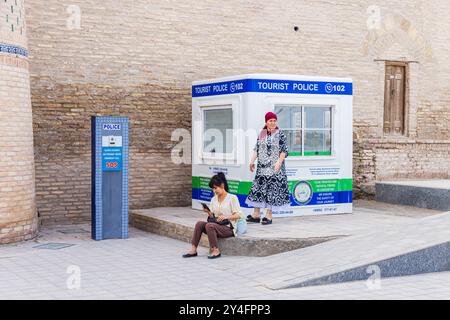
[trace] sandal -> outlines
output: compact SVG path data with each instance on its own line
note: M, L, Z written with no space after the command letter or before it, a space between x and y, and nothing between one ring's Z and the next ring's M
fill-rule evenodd
M259 218L255 218L251 215L248 215L246 221L249 222L256 223L260 223L261 219L258 217Z
M266 225L272 224L272 219L267 219L265 216L262 220L261 224Z
M182 255L183 258L187 258L199 256L198 255L197 251L196 253L189 253Z
M215 259L221 257L221 253L220 253L216 255L210 255L209 254L208 259Z

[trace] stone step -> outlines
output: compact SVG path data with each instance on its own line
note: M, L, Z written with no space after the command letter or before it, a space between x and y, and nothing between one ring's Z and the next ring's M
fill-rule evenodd
M410 252L397 256L383 260L372 262L362 266L328 275L318 278L303 281L303 282L289 286L289 288L298 287L302 287L352 281L365 280L379 272L380 280L384 278L404 276L436 272L450 271L450 241L442 244L436 245L423 249Z
M252 235L241 235L232 238L218 239L221 252L225 255L238 256L246 256L263 257L268 256L315 245L342 237L342 235L330 234L332 235L322 235L315 237L298 238L292 237L283 237L281 232L279 237L270 236L270 232L266 235L252 233ZM194 232L194 226L196 221L201 220L204 216L188 208L153 208L155 209L131 210L129 217L130 226L149 232L190 243L192 237ZM209 247L208 237L204 234L200 242L200 246Z
M362 280L367 280L378 272L381 280L388 277L394 277L450 270L450 213L443 214L412 220L402 225L386 226L374 228L371 232L347 237L308 248L293 251L265 258L247 265L243 268L242 273L252 278L252 270L259 270L263 268L267 273L262 281L256 274L254 280L259 282L261 286L275 290Z
M437 210L446 211L450 210L450 179L444 179L442 180L413 180L391 181L380 181L375 183L376 193L375 199L378 201L394 204L406 205Z

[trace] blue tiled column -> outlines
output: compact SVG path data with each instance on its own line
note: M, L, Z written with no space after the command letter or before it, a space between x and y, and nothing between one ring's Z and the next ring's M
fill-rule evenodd
M129 151L129 125L128 118L124 117L92 117L92 219L92 238L95 240L102 240L108 238L128 238L128 183ZM104 170L102 163L103 150L102 149L102 137L110 134L122 136L122 153L120 169L112 171ZM115 124L120 126L120 130L115 130L107 131L104 127L105 124ZM114 215L113 224L110 223L105 226L105 215ZM116 208L111 204L114 200L115 204L120 198L121 208ZM103 185L105 181L117 184L113 186ZM111 212L106 212L105 203ZM110 175L114 175L114 179L109 179ZM120 214L120 219L115 215ZM116 224L120 221L120 227ZM115 232L118 228L121 232Z

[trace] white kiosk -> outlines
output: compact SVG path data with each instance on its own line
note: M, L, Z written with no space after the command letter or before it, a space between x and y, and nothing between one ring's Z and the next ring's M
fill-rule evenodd
M224 172L229 182L230 192L238 195L243 211L247 214L253 210L244 203L256 174L249 171L249 163L258 134L264 125L264 114L269 111L277 113L279 128L285 131L288 138L289 155L286 159L286 168L289 184L291 204L287 210L273 212L274 216L287 216L352 213L352 80L348 78L336 78L270 74L249 74L194 82L192 88L192 208L202 209L201 202L209 202L213 194L208 185L211 176L219 172Z

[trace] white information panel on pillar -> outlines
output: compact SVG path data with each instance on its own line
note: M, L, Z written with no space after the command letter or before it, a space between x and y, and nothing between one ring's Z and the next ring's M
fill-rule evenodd
M278 115L278 125L287 135L289 153L286 159L286 172L288 177L291 205L282 211L274 212L275 216L291 216L348 213L352 213L352 80L348 78L339 78L268 74L250 74L194 82L192 88L192 208L202 209L201 202L209 202L213 194L208 184L211 176L219 172L224 172L229 182L230 192L237 195L244 212L251 213L253 209L245 204L245 200L250 190L255 174L249 171L249 163L257 137L264 124L264 115L271 110Z

